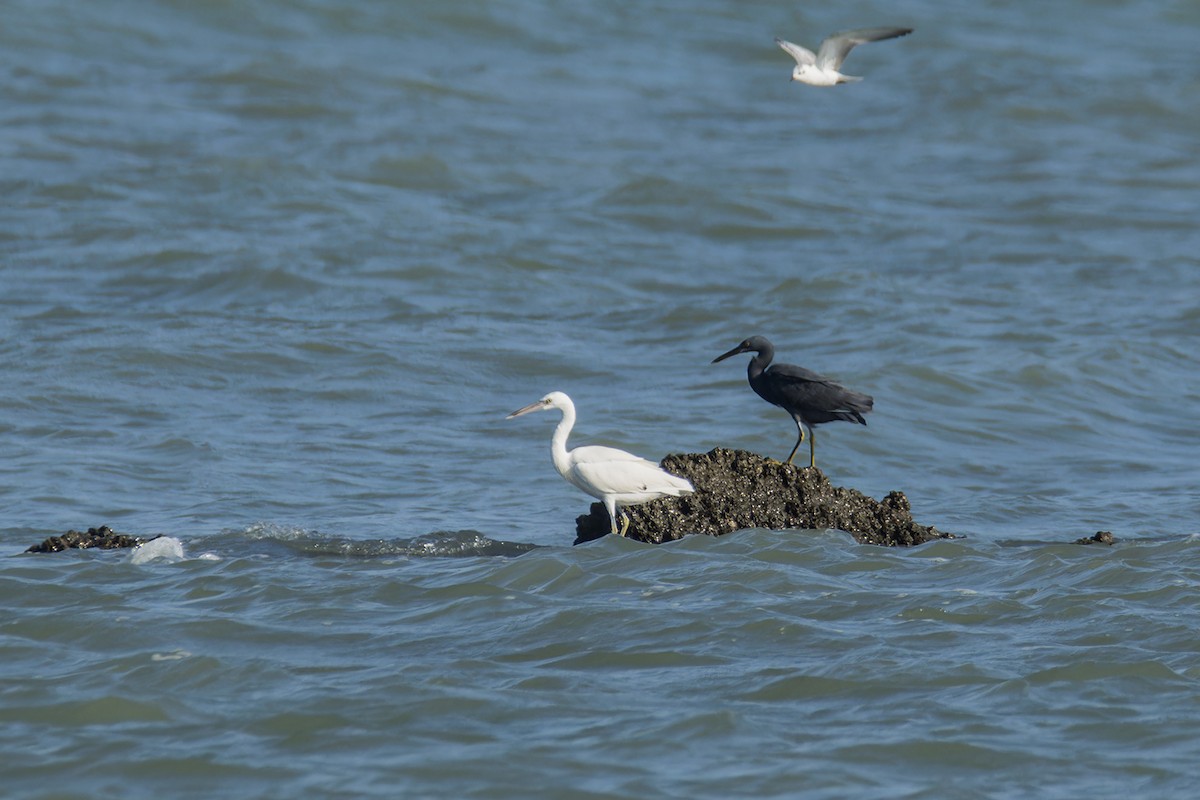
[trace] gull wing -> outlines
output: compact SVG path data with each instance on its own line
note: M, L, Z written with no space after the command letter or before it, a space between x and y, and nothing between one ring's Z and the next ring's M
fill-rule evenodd
M859 44L904 36L912 32L912 28L886 27L873 27L845 31L833 34L822 41L815 59L816 66L823 70L838 70L851 50Z
M798 65L805 66L810 66L816 63L817 57L813 52L803 47L776 37L775 42L796 61Z

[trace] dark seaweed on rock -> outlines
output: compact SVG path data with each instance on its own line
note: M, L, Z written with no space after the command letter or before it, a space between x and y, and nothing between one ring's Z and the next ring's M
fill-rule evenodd
M628 537L655 544L678 539L689 534L721 535L747 528L786 529L838 529L851 534L860 543L890 546L909 546L953 536L914 522L906 496L894 491L879 502L853 489L833 486L819 469L790 466L745 451L717 448L705 454L670 454L660 464L670 472L690 479L696 493L676 498L669 497L626 509L630 519ZM578 517L576 544L596 539L610 532L606 509L599 503L593 503L589 514Z
M86 533L71 530L60 536L52 536L41 543L29 547L26 552L34 552L41 553L62 551L68 549L96 548L105 549L132 548L150 540L117 533L107 526L101 526L97 528L89 528Z
M1113 534L1109 531L1099 531L1090 537L1086 537L1075 540L1075 544L1085 545L1096 544L1113 545L1116 540Z

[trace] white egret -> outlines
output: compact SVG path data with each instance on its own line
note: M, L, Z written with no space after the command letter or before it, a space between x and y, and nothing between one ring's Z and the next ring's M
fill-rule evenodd
M567 450L566 442L576 420L575 406L567 394L555 390L539 400L508 415L507 420L529 413L555 408L562 412L562 417L552 437L551 451L554 466L564 479L584 492L602 501L609 513L612 533L624 536L629 526L629 517L623 513L623 507L642 504L664 496L679 496L695 491L689 481L666 472L652 462L622 450L604 446L585 446ZM619 507L623 523L619 533L616 523Z
M796 44L778 38L774 41L797 62L792 74L792 80L816 86L832 86L843 83L862 81L861 77L844 75L839 72L842 63L853 48L858 44L895 38L909 34L914 29L895 27L875 27L845 31L833 34L822 41L816 53Z

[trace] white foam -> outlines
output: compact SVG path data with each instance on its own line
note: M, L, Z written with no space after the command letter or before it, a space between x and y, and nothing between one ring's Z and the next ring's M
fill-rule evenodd
M162 536L137 546L128 558L131 564L143 564L158 560L164 560L174 563L184 559L183 547L181 541L172 537Z

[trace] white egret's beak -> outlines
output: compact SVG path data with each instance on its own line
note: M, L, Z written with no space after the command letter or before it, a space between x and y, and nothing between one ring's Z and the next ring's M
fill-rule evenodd
M506 420L521 416L528 413L543 410L549 406L549 401L542 399L526 406L506 416Z

